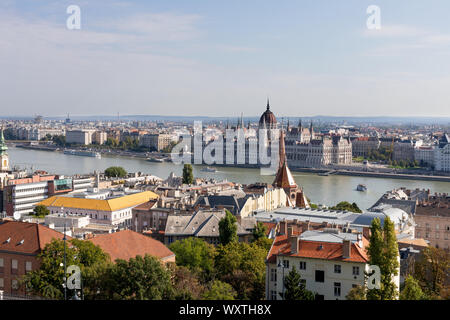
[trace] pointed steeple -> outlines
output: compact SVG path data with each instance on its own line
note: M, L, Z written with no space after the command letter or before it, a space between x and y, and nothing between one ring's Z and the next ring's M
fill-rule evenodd
M299 121L298 126L300 133L302 130L302 122L300 117Z
M267 98L267 107L266 105L267 110L270 110L269 98Z

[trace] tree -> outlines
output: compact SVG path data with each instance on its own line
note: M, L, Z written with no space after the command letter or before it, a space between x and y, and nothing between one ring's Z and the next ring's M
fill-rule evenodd
M332 210L343 210L358 213L362 213L362 212L356 203L354 203L350 204L350 203L346 201L341 201L343 202L339 202L337 205L330 208Z
M217 254L215 258L215 268L220 280L229 283L237 293L236 299L252 299L256 300L264 298L265 274L266 269L265 260L267 253L266 249L257 245L256 243L249 244L233 241L225 245L221 245L217 246Z
M184 164L182 178L182 183L185 184L192 184L194 180L193 173L193 169L191 164Z
M127 261L122 259L117 259L115 264L111 267L107 269L107 273L104 279L108 281L103 284L108 299L133 300L152 300L171 299L175 296L171 281L171 273L158 259L152 256L146 255L144 257L138 256Z
M415 279L410 275L405 280L405 285L403 289L400 294L400 300L421 300L425 299L425 296L417 280Z
M222 245L226 245L231 242L238 241L237 230L237 223L236 225L237 220L235 216L229 211L225 209L225 217L220 220L219 223L219 240Z
M366 295L366 291L365 287L358 285L357 286L351 289L348 293L346 297L347 300L367 300Z
M420 259L415 264L414 276L425 293L432 298L437 298L447 296L449 286L445 284L448 283L450 262L450 254L443 249L431 247L427 247L423 251Z
M207 280L211 278L214 270L214 258L216 254L215 248L202 239L194 237L190 237L185 239L176 241L171 244L170 249L176 254L176 264L179 266L183 266L188 268L192 271L201 274L204 279Z
M385 217L383 228L384 243L383 258L383 262L380 268L381 273L382 295L382 300L390 300L397 299L398 294L398 290L397 286L393 281L394 277L398 276L400 264L398 259L399 255L399 252L394 223L390 219L389 217Z
M212 281L210 289L203 294L203 299L208 300L234 300L236 296L236 292L230 284L217 280L213 280L215 281Z
M46 206L42 205L38 205L34 207L32 216L33 215L39 218L42 218L49 214L50 214L50 212Z
M305 285L301 278L301 274L296 271L295 265L293 267L287 276L285 277L284 282L285 289L284 296L284 300L314 300L315 296L311 291L307 290Z
M381 227L380 220L377 218L372 221L371 230L371 235L368 249L369 261L370 265L377 265L380 269L380 289L370 289L367 293L367 298L370 300L389 300L396 299L398 294L398 289L396 285L393 281L394 277L398 275L399 262L398 261L398 248L394 225L394 224L387 216L384 221L383 230Z
M62 299L64 295L63 285L64 269L62 266L64 258L64 242L61 240L54 239L47 244L38 256L40 264L40 268L34 271L27 273L22 280L22 284L27 286L28 289L34 294L53 299ZM100 264L106 264L109 260L109 256L100 247L93 244L93 242L74 239L68 241L66 248L66 266L75 265L80 266L83 283L88 269Z
M200 282L197 276L186 267L181 266L177 266L173 264L169 264L169 268L172 268L171 272L173 276L172 278L172 282L174 290L174 300L199 300L204 292L205 290L204 286Z
M253 235L253 241L257 241L258 239L266 237L267 229L267 227L261 222L257 222L257 224L255 228L252 233Z
M113 177L117 178L120 177L126 177L127 175L127 171L122 167L118 167L114 166L106 169L104 173L106 177Z
M369 245L367 251L369 258L369 265L375 265L380 266L383 262L382 263L383 257L383 237L380 220L376 218L372 220L370 231L371 231L371 235L369 241ZM370 289L367 293L367 300L381 300L381 289Z

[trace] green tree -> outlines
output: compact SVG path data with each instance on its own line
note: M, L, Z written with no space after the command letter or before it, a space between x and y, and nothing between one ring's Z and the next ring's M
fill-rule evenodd
M257 222L256 226L252 233L253 235L253 240L256 241L261 238L262 238L266 237L267 229L267 227L261 222Z
M217 280L211 281L211 285L210 289L203 294L203 299L208 300L234 300L236 296L236 292L230 284Z
M306 287L301 277L300 273L296 269L294 265L293 267L284 280L284 284L285 288L284 297L285 300L314 300L315 296L314 293L306 289Z
M39 218L42 218L49 214L50 214L50 212L46 206L42 205L38 205L34 207L32 216L33 215Z
M343 202L339 202L337 205L330 208L332 210L343 210L358 213L362 213L362 212L355 202L351 204L350 203L346 201L341 201Z
M192 272L186 267L181 266L177 266L173 263L168 266L173 269L171 271L172 275L172 280L174 291L174 300L199 300L202 296L206 288L201 284L196 274Z
M367 293L367 298L370 300L389 300L396 299L398 294L398 289L393 280L398 274L399 263L398 260L398 246L395 231L394 223L386 216L382 229L379 219L377 218L372 221L371 231L371 235L368 249L369 261L370 265L377 265L380 269L381 276L380 283L380 289L370 289Z
M386 217L384 221L383 228L383 237L384 243L383 258L383 262L380 268L381 273L382 295L382 300L392 300L397 299L398 295L398 289L396 284L394 283L393 278L399 274L399 269L400 265L398 260L399 254L398 244L397 241L394 222L391 221L389 217Z
M370 231L371 231L371 235L369 241L369 245L367 251L369 258L369 265L375 265L380 266L383 262L383 235L380 220L376 218L372 220ZM370 289L367 293L367 300L381 300L381 289Z
M174 290L171 281L171 272L156 258L152 256L146 255L144 257L138 256L127 261L122 259L117 259L112 267L106 269L107 272L103 286L108 299L133 300L151 300L172 299L174 296Z
M201 274L206 280L211 278L214 270L214 258L216 254L215 248L202 239L194 237L191 237L173 242L169 247L176 255L176 264L179 266L183 266L187 267L192 271Z
M182 178L182 183L185 184L192 184L194 180L193 173L193 169L191 164L184 164Z
M448 284L450 261L450 253L443 249L432 247L428 247L424 249L420 258L415 264L414 273L414 277L419 283L425 294L432 298L447 298L449 288Z
M265 259L267 255L267 250L255 243L250 244L233 241L225 245L221 245L217 246L217 254L215 260L215 268L220 280L229 283L237 293L236 299L254 299L256 300L264 298L265 274L266 265L265 264Z
M415 280L410 274L405 280L405 285L403 289L400 294L400 300L421 300L425 299L425 296L417 280Z
M21 280L22 285L24 285L34 294L53 299L62 299L64 295L63 285L64 269L62 266L64 258L64 242L61 240L54 239L47 244L38 256L40 264L40 268L34 271L27 273ZM80 266L83 283L88 269L100 264L104 264L109 261L109 257L100 247L93 244L92 242L75 239L67 240L66 253L66 266L75 265Z
M367 300L366 295L366 291L365 287L358 285L357 286L351 289L348 293L346 297L347 300Z
M225 217L220 220L219 223L219 240L222 245L226 245L231 242L238 241L237 230L237 223L236 225L237 220L235 216L229 211L225 209Z
M106 177L113 177L117 178L126 177L127 175L127 171L122 167L113 166L108 168L107 168L104 173Z

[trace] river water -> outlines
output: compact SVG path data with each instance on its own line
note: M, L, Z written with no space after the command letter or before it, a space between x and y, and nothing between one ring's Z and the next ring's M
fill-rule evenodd
M341 201L356 202L361 209L367 209L381 197L386 191L400 187L429 189L433 192L445 192L450 193L450 182L405 180L384 178L358 177L333 175L329 176L318 176L317 174L292 172L298 185L303 187L306 194L313 203L329 205L334 205ZM50 173L67 175L92 173L96 170L102 171L111 166L122 166L129 172L141 172L151 174L166 179L172 171L179 177L182 173L182 166L170 162L158 163L149 162L143 159L119 157L102 155L101 159L80 156L66 155L60 152L41 151L10 147L8 151L11 165L34 170L44 170ZM275 176L260 175L260 169L254 169L227 167L217 167L218 171L213 173L200 171L203 166L194 166L194 177L213 178L217 180L225 180L240 183L266 182L271 183ZM361 183L369 187L366 192L356 191L356 186Z

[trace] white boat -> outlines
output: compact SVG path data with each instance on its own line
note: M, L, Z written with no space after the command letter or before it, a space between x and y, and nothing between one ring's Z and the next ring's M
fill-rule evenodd
M64 150L64 154L80 156L94 157L96 158L101 159L101 155L99 152L83 150Z
M206 168L202 168L201 171L204 172L217 172L217 170L215 168L207 167Z
M156 158L150 157L152 158L148 158L147 161L152 162L154 162L161 163L165 161L161 158Z
M367 191L367 186L363 184L358 184L357 189L357 191Z

